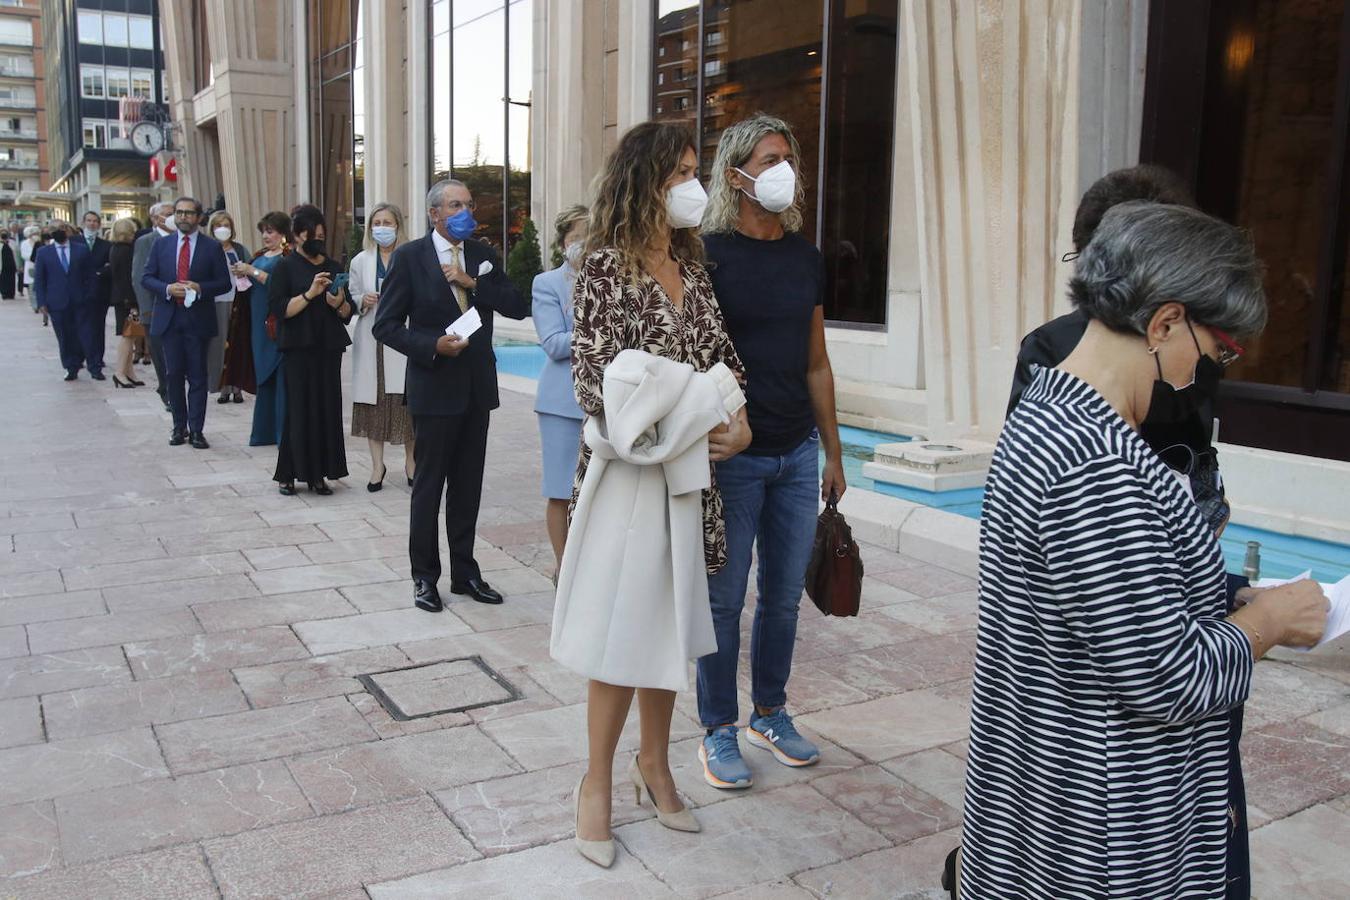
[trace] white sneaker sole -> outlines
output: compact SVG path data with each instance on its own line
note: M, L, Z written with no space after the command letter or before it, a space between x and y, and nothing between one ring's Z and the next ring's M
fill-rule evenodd
M770 740L752 728L747 727L745 733L747 742L753 746L767 750L772 753L779 763L791 767L804 767L816 764L819 760L819 754L806 760L799 760L785 754Z
M744 781L732 782L723 781L712 774L708 765L706 750L701 743L698 749L698 756L702 766L704 779L712 787L724 790L742 790L750 788L753 784L753 778Z

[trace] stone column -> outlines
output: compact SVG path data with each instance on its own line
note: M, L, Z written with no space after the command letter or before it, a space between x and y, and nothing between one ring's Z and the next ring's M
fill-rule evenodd
M421 154L410 153L405 117L410 94L401 76L407 55L408 29L402 21L404 0L363 0L360 9L364 26L365 182L365 206L367 213L378 202L393 202L401 207L406 216L414 212L407 207L409 168L420 165L425 168L425 146ZM420 229L414 229L413 236L420 235Z
M408 0L406 12L405 48L406 52L405 82L408 113L405 118L405 125L407 166L404 209L409 237L420 237L427 232L427 220L425 198L430 186L430 119L427 102L430 86L428 38L431 25L428 19L427 4L421 0Z
M924 373L930 438L978 437L992 440L1000 428L1020 336L1049 317L1069 271L1058 259L1066 248L1078 194L1080 4L1066 0L1000 0L971 5L957 0L904 0L902 28L914 143L918 213L919 273L924 340Z

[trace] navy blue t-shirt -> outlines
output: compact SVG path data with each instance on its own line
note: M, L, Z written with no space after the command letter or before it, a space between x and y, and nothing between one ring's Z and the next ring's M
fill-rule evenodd
M824 269L821 252L800 234L788 233L778 240L761 240L734 233L704 235L709 275L733 345L745 366L748 414L753 440L746 453L759 456L784 455L805 441L815 427L807 381L811 326L816 307L823 303Z

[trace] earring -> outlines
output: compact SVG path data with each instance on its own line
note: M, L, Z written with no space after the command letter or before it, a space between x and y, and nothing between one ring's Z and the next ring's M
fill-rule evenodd
M1160 348L1157 346L1149 346L1147 352L1151 355L1156 355Z

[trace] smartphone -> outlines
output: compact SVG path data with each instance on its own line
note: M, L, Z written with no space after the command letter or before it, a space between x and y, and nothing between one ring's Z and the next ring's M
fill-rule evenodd
M239 260L238 255L232 250L227 250L225 254L228 264L231 266L238 264Z
M347 286L349 279L348 273L340 273L335 276L329 288L329 292L333 294L337 294L341 292L343 288Z

